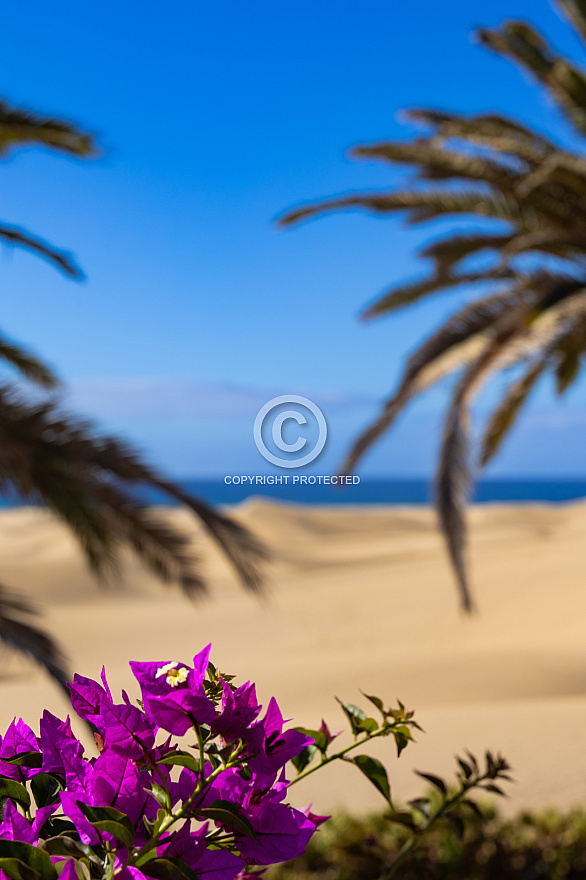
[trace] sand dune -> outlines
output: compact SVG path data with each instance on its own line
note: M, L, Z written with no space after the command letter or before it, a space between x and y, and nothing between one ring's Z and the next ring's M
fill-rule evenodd
M264 703L273 693L294 722L313 727L325 716L336 730L344 724L333 695L360 703L360 688L393 702L397 697L414 709L426 733L396 761L390 741L375 744L371 751L387 761L396 798L408 798L422 788L412 774L413 768L450 773L454 753L464 748L502 750L513 764L517 781L508 809L586 803L586 503L562 505L487 505L471 510L471 563L479 614L462 618L432 511L420 508L306 507L249 500L232 512L268 543L275 553L269 600L262 603L241 591L227 566L185 511L167 512L177 524L190 529L202 547L211 586L210 600L192 605L174 589L159 586L135 560L128 559L124 580L105 591L94 582L68 532L43 510L23 509L0 512L0 582L20 590L43 607L47 625L64 644L74 670L96 677L104 662L113 687L129 686L128 659L188 659L208 641L214 642L213 659L224 671L255 680ZM0 667L0 730L17 714L35 726L44 706L61 715L67 711L65 701L41 672L5 650ZM360 810L379 805L378 794L349 767L332 767L300 784L296 792L300 804L311 800L319 812L341 805Z

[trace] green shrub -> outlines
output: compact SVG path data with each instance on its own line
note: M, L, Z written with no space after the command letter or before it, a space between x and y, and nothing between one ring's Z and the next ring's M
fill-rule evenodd
M460 838L461 829L446 821L439 823L422 837L417 847L404 859L395 876L404 880L418 880L425 878L460 880L570 880L586 880L586 808L565 813L550 810L539 813L524 813L512 819L505 819L496 813L492 806L482 805L481 814L472 817L466 812L466 827ZM290 863L273 869L266 875L268 880L377 880L410 834L381 813L363 818L340 814L320 828L309 845L307 853Z

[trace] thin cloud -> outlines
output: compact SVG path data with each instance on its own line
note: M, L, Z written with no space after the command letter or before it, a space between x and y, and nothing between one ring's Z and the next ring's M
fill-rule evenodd
M151 377L122 377L118 378L88 378L71 381L66 387L63 399L65 405L100 418L158 419L223 418L252 417L269 399L287 393L298 394L308 397L322 407L338 410L374 404L375 398L338 392L298 388L262 388L250 386L209 384L190 381Z

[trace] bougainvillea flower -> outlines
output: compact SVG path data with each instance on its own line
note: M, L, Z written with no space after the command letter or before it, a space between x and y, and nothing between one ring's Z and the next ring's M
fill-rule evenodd
M39 770L7 763L1 758L12 758L19 754L35 751L39 751L37 739L32 730L22 719L14 719L10 725L0 745L0 775L23 782L41 771Z
M88 761L83 758L81 752L66 749L61 752L65 774L67 790L74 793L86 793L89 789L89 782L92 772L92 768Z
M73 682L68 684L72 706L79 717L94 724L99 728L101 727L99 716L100 716L102 703L113 702L109 693L101 684L89 678L76 674L75 673Z
M35 833L36 838L40 837L45 823L55 811L59 809L59 803L55 803L47 806L38 808L35 814L32 826Z
M234 880L246 866L244 860L228 851L218 850L212 851L204 848L201 852L198 862L194 865L194 869L199 879L200 880Z
M313 744L314 740L298 731L294 730L283 731L283 718L276 701L273 696L270 701L264 718L250 727L246 735L252 755L248 763L251 770L259 775L274 778L280 769L292 758L298 754L307 746Z
M15 841L14 852L26 853L21 844L43 847L45 838L59 832L63 818L69 819L77 831L65 833L96 849L94 863L116 880L150 880L149 876L130 864L152 848L151 854L171 860L184 875L193 872L202 880L243 880L254 867L292 859L302 852L316 827L324 818L293 809L285 801L289 783L285 774L285 763L313 741L296 730L283 730L283 717L273 698L262 721L254 685L248 682L235 690L224 680L220 691L215 673L207 683L210 645L194 657L193 667L176 661L130 664L142 690L144 710L133 705L125 692L120 703L114 703L103 668L100 682L77 675L70 686L72 703L78 714L97 728L98 757L85 758L83 746L74 736L69 719L63 721L46 711L42 717L39 740L22 720L13 721L0 745L0 774L25 784L36 772L48 773L37 788L34 780L30 790L39 803L56 799L50 795L66 782L55 803L39 807L31 819L21 787L12 785L15 798L7 797L0 823L0 838ZM210 725L202 730L206 752L202 768L197 757L177 752L176 763L160 764L161 759L180 748L169 739L157 747L154 740L159 727L181 736L194 724L201 744L199 725ZM63 880L79 880L79 864L68 849L65 855L49 855ZM6 763L11 757L33 751L40 769ZM242 738L244 747L235 751L225 744ZM246 836L246 819L253 825L254 840ZM212 820L219 831L207 834ZM104 863L104 846L109 853L107 869ZM170 807L169 822L163 820ZM50 820L56 812L57 825ZM7 878L0 868L0 880Z
M39 744L43 757L41 769L45 773L54 773L65 774L65 768L63 758L64 752L81 758L84 750L83 746L74 736L72 732L69 717L63 722L51 713L45 710L40 723L40 733Z
M137 868L133 866L126 866L115 872L114 877L118 880L152 880L148 877ZM77 880L77 878L71 878L71 880Z
M9 799L5 802L3 818L0 824L0 839L5 839L25 842L31 844L35 843L38 837L33 828L26 818L20 813L12 801Z
M170 841L157 849L157 854L181 859L203 880L233 880L245 866L244 860L229 852L220 850L209 851L204 844L208 826L207 822L196 831L191 832L187 824L174 834Z
M67 860L61 871L59 875L60 880L80 880L76 869L76 859L67 859Z
M177 661L166 661L157 663L131 662L130 666L141 688L145 712L155 723L168 732L179 736L185 734L195 721L199 724L211 724L216 718L214 703L206 696L203 682L207 668L211 646L208 646L194 658L194 668L190 668Z
M103 703L101 717L103 725L105 747L112 750L118 755L135 760L143 759L145 755L154 745L155 735L153 725L144 713L137 708L126 704Z
M223 681L222 710L212 724L211 731L213 735L221 734L225 741L233 741L242 737L249 726L256 718L260 712L262 707L258 704L256 696L255 685L248 682L233 691L227 682Z
M72 821L79 835L81 842L87 845L93 845L98 843L99 839L98 834L96 830L87 819L78 805L78 801L85 802L78 792L61 791L60 794L60 801L64 815Z
M295 858L304 852L308 842L315 831L316 826L308 817L301 812L283 804L262 803L249 811L248 815L256 835L256 840L249 838L239 838L238 846L243 857L258 864L267 865Z
M199 851L205 848L205 839L207 832L209 823L205 822L200 828L193 832L190 831L189 823L187 822L169 838L163 840L161 845L157 847L157 855L161 856L179 858L184 860L191 868L199 856Z
M126 814L135 825L142 814L147 796L144 788L149 779L148 775L142 774L132 761L109 750L102 752L96 761L90 779L90 788L93 804L100 806L111 806Z

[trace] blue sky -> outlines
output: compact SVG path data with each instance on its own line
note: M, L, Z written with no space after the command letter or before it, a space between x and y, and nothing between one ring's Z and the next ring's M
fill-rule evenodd
M287 232L277 231L273 219L287 207L322 196L389 185L396 172L379 164L349 161L345 153L351 145L408 134L395 115L404 106L436 106L462 111L505 111L561 136L560 119L516 69L473 44L468 34L476 24L494 25L505 17L528 17L547 32L554 45L580 59L580 44L545 0L494 0L489 4L423 2L413 5L372 0L360 3L299 0L294 4L224 2L213 4L179 0L164 7L149 0L81 6L68 0L53 5L34 0L3 9L2 95L14 103L71 119L97 134L104 153L98 161L78 163L38 150L21 151L1 167L2 220L23 226L76 254L88 281L78 286L26 253L2 251L0 263L3 330L44 356L67 383L70 406L129 438L175 476L266 472L251 439L255 413L268 398L287 393L306 395L322 406L330 426L329 445L316 470L328 473L395 383L405 355L461 301L454 294L367 326L356 321L358 310L388 284L422 272L412 253L416 245L431 234L428 228L406 231L400 223L349 213L309 223ZM491 472L497 475L585 475L586 406L583 380L559 404L548 386L543 387ZM448 390L444 387L418 402L364 464L362 474L421 475L433 469L441 414ZM480 402L480 414L496 396L493 389Z

